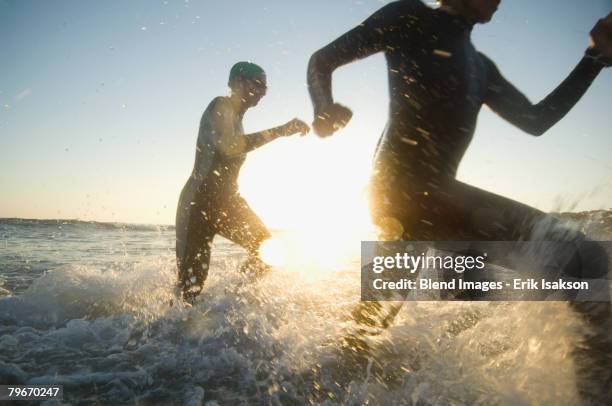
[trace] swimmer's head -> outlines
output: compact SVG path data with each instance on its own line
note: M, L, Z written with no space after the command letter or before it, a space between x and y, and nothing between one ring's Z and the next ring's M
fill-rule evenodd
M501 0L439 0L442 9L444 9L454 14L458 14L474 23L485 23L490 21L494 13L496 12Z
M247 107L252 107L256 105L266 93L267 87L267 83L265 71L258 65L250 62L241 61L233 65L230 71L228 85L231 89L233 94L238 95Z

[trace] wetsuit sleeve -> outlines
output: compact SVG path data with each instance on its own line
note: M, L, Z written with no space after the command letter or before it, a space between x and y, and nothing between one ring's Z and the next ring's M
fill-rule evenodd
M216 103L212 115L212 124L214 136L214 142L218 150L223 155L230 158L239 156L247 153L279 137L289 135L286 126L281 126L259 132L243 135L245 134L235 133L234 120L235 113L229 101L220 99Z
M258 132L245 135L246 143L246 152L251 151L279 137L290 135L285 126L276 127Z
M361 59L381 51L391 45L393 32L398 30L403 19L416 1L396 1L381 8L362 23L314 53L310 59L307 74L307 78L310 95L314 105L315 113L333 104L331 81L333 71L339 67L356 60Z
M584 94L600 71L606 65L587 55L583 58L563 82L539 103L535 104L531 103L528 98L503 77L493 62L487 57L481 54L487 69L488 85L485 102L490 108L506 120L530 134L538 136L544 133L565 116Z

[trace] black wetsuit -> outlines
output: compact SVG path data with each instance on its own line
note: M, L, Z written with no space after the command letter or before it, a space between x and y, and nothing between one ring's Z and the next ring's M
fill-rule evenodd
M362 23L312 55L308 69L308 84L316 115L333 103L331 88L332 72L340 66L382 51L386 56L390 98L388 123L377 147L371 184L371 213L374 223L380 226L387 238L416 240L478 240L557 239L555 235L534 227L544 219L554 226L555 221L536 209L463 183L455 179L458 166L473 136L479 111L484 103L504 119L533 135L540 135L561 119L582 96L606 63L586 54L565 80L549 95L539 103L533 104L503 77L490 59L476 50L470 39L472 26L462 18L427 6L416 0L390 2ZM366 329L385 327L393 318L400 307L389 308L375 302L363 302L354 313L355 320ZM580 266L572 271L577 276L598 276L608 271L607 257L601 248L591 246L588 255L597 266L592 269ZM609 316L609 306L599 306L597 312ZM575 239L585 239L582 234Z
M459 182L455 178L458 166L472 138L480 109L484 103L505 119L531 134L540 135L562 118L581 97L604 65L586 55L562 84L540 103L534 105L502 76L492 61L476 50L470 39L472 26L461 18L427 6L416 0L391 2L358 26L315 53L311 59L308 76L310 91L316 112L333 102L331 91L331 74L337 67L378 52L384 52L387 61L390 98L389 121L377 147L372 184L372 212L375 223L390 218L398 220L403 228L402 237L412 239L515 239L527 231L522 226L528 218L542 214L528 207ZM491 221L492 210L497 212L495 220ZM499 223L502 227L496 228L492 223Z
M193 172L182 191L179 201L176 219L176 250L179 273L179 283L185 298L194 297L199 293L207 276L211 253L211 246L215 235L219 234L245 248L251 256L256 256L260 245L270 234L262 222L239 194L237 181L240 169L246 158L247 152L258 147L266 141L259 132L245 137L241 123L242 117L234 108L228 98L218 97L209 104L202 117L197 141L195 162Z
M511 240L529 237L533 231L530 225L545 214L530 207L457 181L455 177L460 162L472 138L480 109L484 103L505 119L533 135L540 135L562 118L582 96L605 64L586 55L564 81L545 99L534 105L526 97L504 78L491 60L475 49L470 38L472 26L460 17L429 7L416 0L406 0L387 4L361 24L312 55L308 71L309 88L316 113L332 103L331 73L340 66L378 52L384 52L387 61L390 97L389 120L377 147L371 186L371 212L375 223L401 225L400 238L424 240L457 239Z

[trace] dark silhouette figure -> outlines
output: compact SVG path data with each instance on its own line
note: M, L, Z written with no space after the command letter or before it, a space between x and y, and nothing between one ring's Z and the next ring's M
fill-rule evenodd
M229 78L230 97L216 97L209 105L202 116L197 142L194 169L180 195L176 220L176 249L179 285L185 300L192 301L201 291L208 272L214 235L219 234L245 248L250 256L245 265L256 270L266 268L258 257L260 244L271 235L262 222L239 194L237 181L240 169L246 158L247 153L277 138L299 133L304 134L309 131L309 126L299 119L294 119L284 125L252 134L243 134L242 119L247 109L255 106L266 93L266 76L262 68L249 62L239 62L232 67Z
M352 111L333 101L331 76L335 68L382 51L386 56L390 98L388 122L376 149L371 185L370 211L374 224L380 228L380 240L399 239L429 241L460 240L559 240L570 238L577 243L574 267L567 272L576 277L598 277L608 272L608 261L604 250L599 245L583 244L586 236L563 230L559 222L546 214L528 206L455 180L458 166L473 136L479 111L484 103L503 118L530 134L539 136L560 120L579 100L602 69L610 64L612 56L612 14L597 23L591 33L591 45L567 78L543 100L535 105L504 78L496 66L487 56L476 50L470 39L473 25L490 21L499 4L498 0L441 0L441 8L433 9L416 0L403 0L387 4L363 22L313 54L308 67L308 84L314 107L314 131L321 136L329 136L350 121ZM359 333L346 338L346 344L358 352L367 352L367 347L358 335L379 331L391 322L401 306L396 303L362 302L353 313ZM574 308L589 322L600 326L610 320L610 303L573 303ZM597 377L597 382L609 380L609 354L602 359L608 363L608 372ZM598 353L611 345L591 339L588 345L599 346ZM610 391L601 389L586 396L610 396ZM581 252L580 246L588 246L588 252Z

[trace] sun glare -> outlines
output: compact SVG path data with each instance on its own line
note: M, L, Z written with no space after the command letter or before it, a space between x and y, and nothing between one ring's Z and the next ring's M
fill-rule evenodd
M250 158L243 168L240 181L241 192L257 214L272 231L274 236L261 246L262 259L272 266L294 271L332 270L354 268L354 263L359 261L360 241L375 238L368 214L366 188L370 170L371 152L355 148L355 142L347 139L329 142L312 137L292 144L278 145Z
M274 267L279 267L283 266L287 263L288 247L284 240L276 237L273 237L264 241L260 248L260 255L262 260L267 264Z

